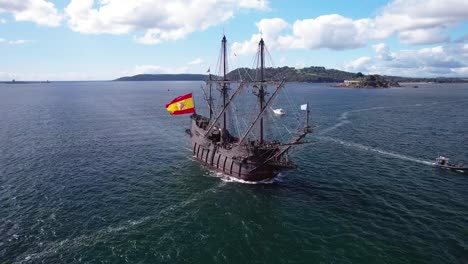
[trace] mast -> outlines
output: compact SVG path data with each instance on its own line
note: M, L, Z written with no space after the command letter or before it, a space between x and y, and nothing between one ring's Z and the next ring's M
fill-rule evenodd
M227 61L226 59L227 49L226 45L227 41L225 36L223 36L222 43L222 47L223 53L222 58L223 56L223 85L222 89L223 105L223 109L227 108L226 107L227 87L227 82L226 84L227 79L226 74L227 76L226 70L227 72ZM222 136L222 143L225 144L226 142L226 111L224 111L223 115Z
M208 100L210 113L209 118L209 120L211 120L213 113L213 109L212 100L213 102L212 94L212 90L211 73L209 73L209 82L210 80L209 89L209 96Z
M265 82L264 77L264 68L265 64L264 53L264 43L263 38L262 38L259 43L260 49L260 79L261 83L258 95L260 106L260 113L262 113L264 109L265 95L265 93L263 83ZM259 125L260 126L259 133L260 144L263 144L264 140L263 125L263 117L261 117Z
M240 139L238 143L240 145L246 138L250 132L252 128L256 125L257 121L259 121L263 115L265 111L270 104L275 98L280 90L284 87L284 79L276 88L276 89L266 103L265 107L264 107L263 111L260 112L247 130L244 134Z
M309 102L307 102L306 105L306 124L304 128L304 132L305 134L313 132L312 131L312 129L309 124L310 113L309 106Z
M211 124L206 131L204 135L206 137L214 126L215 126L221 117L227 110L227 108L236 96L240 93L244 86L244 84L241 84L232 95L226 103L226 107L223 108L222 111L219 112L213 122L211 122Z

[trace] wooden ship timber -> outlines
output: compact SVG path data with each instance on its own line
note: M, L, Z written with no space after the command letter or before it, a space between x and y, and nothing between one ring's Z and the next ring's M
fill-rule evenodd
M186 131L191 137L193 157L210 168L229 176L246 181L259 181L271 179L278 175L282 171L296 168L296 164L288 156L290 150L297 145L307 143L302 141L308 133L312 132L309 122L309 110L308 105L304 105L300 108L306 108L306 122L297 135L292 138L290 142L285 143L264 138L264 121L264 117L271 104L285 85L285 81L268 81L264 79L265 59L265 45L262 38L259 43L259 74L255 81L228 81L227 76L227 43L225 35L222 40L220 63L222 75L210 75L207 84L209 91L209 96L204 92L210 111L209 118L196 113L191 115L191 128ZM258 113L255 118L245 132L237 136L232 135L228 128L227 120L228 110L231 103L244 87L252 87L253 93L257 96L258 106ZM221 94L222 105L218 113L214 114L213 107L212 88L213 84L217 87ZM251 132L255 127L257 131L256 140L252 140ZM237 87L232 95L228 94L231 85ZM270 86L275 88L271 95L265 91Z

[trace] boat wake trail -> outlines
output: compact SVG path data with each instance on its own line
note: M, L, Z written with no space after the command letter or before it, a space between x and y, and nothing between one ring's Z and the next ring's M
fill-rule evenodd
M350 123L352 122L348 120L343 120L334 125L330 127L326 128L318 133L318 135L323 135L328 133L334 130L339 128L340 127Z
M430 161L425 160L408 156L401 154L394 153L379 149L352 142L350 142L335 138L323 136L319 136L318 139L327 141L343 145L344 146L360 150L372 152L391 157L396 158L403 160L414 162L426 165L432 165L434 164Z
M156 215L144 217L136 220L129 220L118 226L110 226L88 235L84 235L70 239L44 244L37 253L26 253L18 257L14 263L37 263L45 257L53 255L58 253L58 251L64 249L68 251L84 246L93 246L103 241L107 241L106 237L110 235L122 232L128 230L145 223L156 221L169 216L175 212L179 211L203 198L208 193L215 192L227 183L221 182L213 187L197 193L193 195L190 199L184 201L178 204L166 207L159 211Z
M352 123L348 118L350 114L355 113L370 111L378 110L391 109L399 108L412 107L419 107L427 105L434 105L450 103L454 103L467 102L468 100L465 99L463 100L444 101L442 102L438 101L427 104L421 104L419 103L406 105L388 106L376 107L359 109L347 111L342 113L338 118L339 122L334 125L324 129L319 132L318 131L318 135L324 135L337 129L344 125Z
M352 110L344 112L338 117L339 122L334 125L324 129L317 134L320 135L324 135L334 130L338 129L338 128L347 124L352 123L348 119L349 114L359 112L369 111L382 109L393 108L395 107L374 107L372 108L368 108Z

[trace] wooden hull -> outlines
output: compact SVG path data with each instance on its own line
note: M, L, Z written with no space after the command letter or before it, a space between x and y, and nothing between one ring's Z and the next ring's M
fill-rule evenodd
M282 171L290 168L278 165L273 162L268 162L267 156L263 159L253 160L246 158L253 155L251 154L246 146L240 146L235 144L231 144L227 146L223 146L204 136L207 131L197 125L196 120L192 120L192 124L191 129L186 131L191 136L192 152L193 157L204 165L211 169L232 177L234 177L246 181L260 181L272 179L278 175Z

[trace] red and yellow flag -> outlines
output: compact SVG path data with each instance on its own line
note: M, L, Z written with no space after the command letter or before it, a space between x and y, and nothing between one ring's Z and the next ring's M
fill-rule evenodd
M167 111L172 115L177 115L194 113L195 111L194 104L192 96L192 92L188 94L184 95L178 97L174 99L168 104L166 106Z

